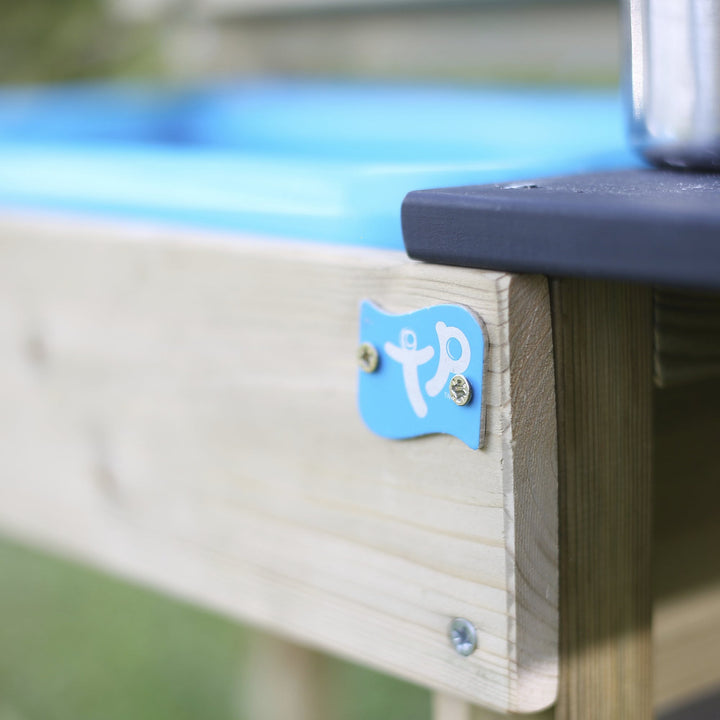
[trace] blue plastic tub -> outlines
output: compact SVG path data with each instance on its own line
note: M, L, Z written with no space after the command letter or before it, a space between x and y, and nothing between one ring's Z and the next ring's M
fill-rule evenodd
M0 206L42 208L157 221L318 241L401 249L400 206L405 193L413 189L528 179L540 176L638 165L626 144L620 101L615 93L398 86L394 85L265 81L229 83L196 89L113 86L78 86L0 91Z

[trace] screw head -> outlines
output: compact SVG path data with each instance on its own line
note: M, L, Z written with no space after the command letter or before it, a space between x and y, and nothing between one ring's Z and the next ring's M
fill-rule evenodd
M373 373L378 368L379 362L379 355L375 346L368 342L363 342L359 347L357 355L358 362L361 370L367 373Z
M451 642L457 653L463 656L469 656L474 652L477 646L477 632L475 627L469 620L462 618L454 618L451 622L448 629L448 635Z
M469 403L472 397L472 388L466 377L462 375L454 375L451 379L449 385L449 393L450 397L455 404L459 406L463 406Z

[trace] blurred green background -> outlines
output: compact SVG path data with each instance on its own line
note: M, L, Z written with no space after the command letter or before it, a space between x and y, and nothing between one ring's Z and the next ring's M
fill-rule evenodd
M157 47L157 25L153 22L122 23L113 12L108 3L97 0L0 0L0 83L40 83L121 76L144 76L157 74L161 69Z
M0 83L25 83L113 77L182 80L242 74L323 75L442 81L616 85L619 72L618 4L613 0L22 0L0 0Z
M220 617L66 561L50 557L5 539L0 540L0 720L253 720L251 704L244 690L255 672L254 660L265 639L261 634ZM345 662L328 659L323 668L323 686L328 717L344 720L422 720L431 718L429 692Z

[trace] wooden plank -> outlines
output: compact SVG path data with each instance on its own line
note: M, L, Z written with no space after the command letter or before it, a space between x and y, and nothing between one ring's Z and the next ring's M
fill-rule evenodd
M514 713L500 713L469 704L457 698L436 692L433 696L433 720L499 720L515 718L526 720L554 720L554 707L541 712L521 715Z
M66 223L5 217L0 224L0 526L7 532L65 552L264 627L304 645L329 651L496 710L536 710L554 702L557 682L557 559L556 460L552 355L547 284L543 278L434 267L412 262L400 253L163 231L140 227ZM474 452L453 437L435 436L400 442L376 437L362 424L356 408L358 304L366 296L393 313L445 302L466 304L484 319L489 336L486 448ZM478 650L468 658L457 655L447 639L447 626L454 616L468 617L479 630Z
M650 560L651 528L651 290L636 286L571 279L554 281L552 290L558 405L560 549L560 687L556 715L560 720L641 719L651 717L651 583Z
M655 669L654 700L659 710L674 706L720 686L720 559L716 550L720 545L720 491L717 441L720 436L720 379L655 391L655 439L653 574L654 607L653 636Z

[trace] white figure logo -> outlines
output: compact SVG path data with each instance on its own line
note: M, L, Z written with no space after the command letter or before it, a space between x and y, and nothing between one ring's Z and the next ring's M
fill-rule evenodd
M427 415L428 409L420 388L418 372L418 367L427 362L434 356L434 350L430 345L418 351L416 334L411 330L402 328L400 336L400 347L396 346L389 342L385 342L385 351L392 359L400 363L403 369L403 379L408 397L415 414L422 419Z
M384 348L386 353L394 360L401 364L403 369L403 378L407 395L414 412L420 418L426 417L428 408L420 386L418 368L433 358L435 353L433 347L429 345L421 349L417 350L417 336L413 330L403 329L400 335L400 347L386 341ZM437 369L434 376L425 384L425 391L431 397L435 397L442 391L451 375L464 373L469 366L471 355L470 345L465 335L459 328L447 325L440 320L435 326L439 349L439 357ZM460 357L454 357L450 350L450 343L454 340L460 345Z

